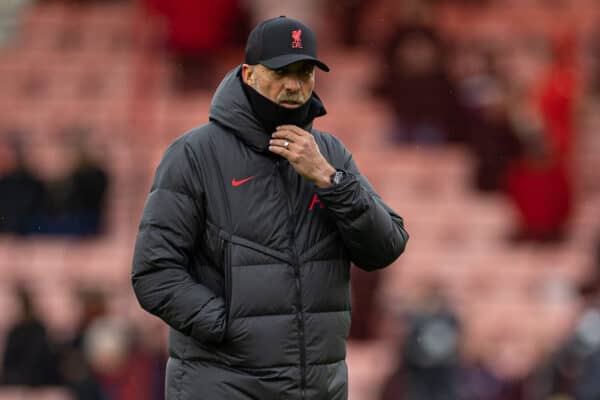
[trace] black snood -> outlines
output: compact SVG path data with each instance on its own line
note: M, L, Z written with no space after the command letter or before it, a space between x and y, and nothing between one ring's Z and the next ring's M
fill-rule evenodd
M291 109L286 108L279 105L259 93L253 88L243 82L242 86L248 98L253 111L256 117L269 135L275 131L277 126L288 124L303 127L309 124L317 115L314 115L313 100L312 96L303 104L299 107Z

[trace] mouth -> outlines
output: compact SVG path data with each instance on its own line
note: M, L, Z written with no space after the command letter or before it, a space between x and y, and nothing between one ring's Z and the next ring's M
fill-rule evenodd
M286 100L288 101L281 101L280 100L279 105L285 108L296 108L302 105L301 104L301 103L296 101L292 101Z

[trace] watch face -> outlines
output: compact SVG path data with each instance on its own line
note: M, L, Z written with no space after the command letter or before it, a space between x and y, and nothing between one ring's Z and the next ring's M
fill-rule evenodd
M336 171L334 175L332 180L334 184L339 184L342 180L345 175L346 174L342 171Z

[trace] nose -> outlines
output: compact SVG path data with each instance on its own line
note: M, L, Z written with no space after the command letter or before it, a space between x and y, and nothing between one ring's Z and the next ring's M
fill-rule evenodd
M284 83L284 87L287 91L294 92L300 90L301 86L302 86L302 82L297 76L293 75L286 77Z

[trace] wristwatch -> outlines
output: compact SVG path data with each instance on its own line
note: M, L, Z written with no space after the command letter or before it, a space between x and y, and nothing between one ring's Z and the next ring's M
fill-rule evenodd
M330 177L330 181L333 185L337 185L341 183L346 176L346 172L342 170L336 170Z

